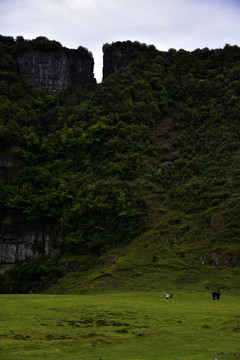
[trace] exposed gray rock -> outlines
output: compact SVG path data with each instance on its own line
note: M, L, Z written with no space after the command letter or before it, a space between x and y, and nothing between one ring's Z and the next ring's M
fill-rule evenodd
M0 153L0 178L4 176L5 173L6 177L11 173L14 172L14 169L17 169L21 167L21 163L19 159L17 157L15 149L9 149L7 154Z
M115 72L121 68L127 65L130 59L129 60L129 56L122 51L118 50L119 51L114 51L114 48L113 51L105 53L104 52L104 56L103 65L104 63L103 70L103 78L105 78L111 74Z
M42 88L48 88L57 91L61 90L72 84L81 84L94 83L95 81L93 70L94 62L92 56L88 53L83 54L75 50L63 48L62 51L42 52L38 50L29 49L22 54L17 60L17 66L20 76L23 77L26 82Z
M146 44L141 44L138 42L125 41L123 42L117 42L110 44L103 44L103 79L114 73L118 70L122 68L127 66L130 62L137 58L141 52L148 53L150 57L156 50L154 46L152 45L147 46Z
M0 235L0 265L12 264L21 261L26 261L33 260L39 257L44 255L48 256L49 254L50 238L49 234L44 234L41 232L28 231L30 232L24 232L19 236L14 236Z

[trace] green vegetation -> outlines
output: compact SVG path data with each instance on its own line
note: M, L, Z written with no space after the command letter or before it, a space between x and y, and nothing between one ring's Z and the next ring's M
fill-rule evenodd
M30 264L21 264L1 277L1 292L19 292L40 291L56 284L58 278L71 272L86 275L97 270L98 265L105 266L104 274L113 274L111 259L115 262L115 270L121 271L124 266L134 272L143 267L147 268L162 267L166 274L175 274L175 283L181 277L186 283L204 278L208 272L219 274L226 287L228 276L232 277L239 269L239 244L240 234L239 211L240 188L239 184L240 162L240 49L236 46L226 45L224 49L197 49L192 52L171 49L167 52L157 51L154 47L128 42L122 43L122 51L129 52L132 45L132 56L126 66L106 78L102 83L85 86L72 86L58 93L43 89L36 89L19 78L15 65L16 57L29 46L35 46L42 50L62 51L60 44L42 37L30 42L20 38L0 37L0 147L1 155L15 165L4 168L0 181L0 200L1 234L16 235L29 228L50 234L52 251L49 259L43 258ZM107 51L121 48L121 42L103 47ZM85 287L82 283L70 288L73 294ZM135 261L127 263L127 251Z
M127 292L75 296L37 295L0 295L1 319L1 330L0 334L1 342L0 353L2 358L12 360L44 359L48 360L69 359L113 359L117 360L126 359L130 360L183 359L191 360L214 359L236 359L239 355L240 317L240 305L237 297L227 294L223 294L219 302L212 302L211 293L194 292L194 293L181 291L173 292L173 300L166 300L164 292Z

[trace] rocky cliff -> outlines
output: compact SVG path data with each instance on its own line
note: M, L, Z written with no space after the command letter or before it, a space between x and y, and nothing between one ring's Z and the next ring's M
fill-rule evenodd
M0 272L7 269L17 262L22 261L28 261L33 260L41 256L49 256L50 234L34 229L30 229L25 228L21 233L17 235L13 232L7 229L8 224L18 223L19 219L18 213L8 212L9 213L4 212L1 218L1 223L2 229L6 228L4 233L0 234ZM15 178L22 166L21 162L17 156L15 147L11 147L6 152L0 152L0 180L5 181L11 180Z
M8 268L13 264L20 261L27 261L32 260L44 255L49 256L49 249L50 239L49 234L45 234L41 232L29 231L24 231L21 235L17 236L5 235L0 235L0 271L4 270Z
M16 141L10 129L13 123L18 126L18 130L22 129L23 123L27 124L27 117L24 112L25 98L18 101L19 93L14 94L12 92L9 100L7 97L11 91L8 92L8 87L16 90L18 78L17 73L28 83L41 88L47 88L58 92L70 85L77 84L83 85L96 82L93 71L94 63L92 55L86 48L80 47L76 50L64 48L59 42L49 40L44 37L39 37L33 40L26 40L20 36L15 39L11 37L5 37L0 35L0 53L1 87L0 91L1 99L1 116L2 118L0 160L0 182L6 186L11 186L17 178L20 171L24 171L26 164L20 158L18 151L21 147L22 141L18 142L21 136ZM12 209L8 212L3 206L0 212L1 221L0 226L1 231L0 236L0 271L7 268L18 261L26 261L35 259L40 256L49 254L50 235L39 231L38 224L34 223L26 224L22 218L22 214ZM18 111L25 114L14 122L13 119ZM4 190L1 193L2 206L4 195Z
M15 147L12 147L7 150L8 151L5 150L4 152L0 152L0 180L3 176L3 178L14 177L16 174L17 170L21 167L21 163L18 157L17 156Z
M135 42L127 41L122 42L117 42L110 44L103 44L103 79L119 70L120 69L127 66L129 64L134 60L136 60L136 58L140 58L142 51L146 55L147 52L150 56L154 56L157 51L154 45L150 45L142 44L136 41Z
M26 82L31 83L38 87L48 88L57 91L61 90L72 84L86 84L95 82L93 71L94 62L92 56L86 52L85 54L77 51L78 50L63 49L57 52L52 51L48 52L44 52L32 49L28 49L17 58L17 68L20 76L24 78Z
M130 56L121 49L113 46L111 48L109 47L110 48L105 47L104 49L103 58L103 79L107 77L118 70L127 65L130 60Z

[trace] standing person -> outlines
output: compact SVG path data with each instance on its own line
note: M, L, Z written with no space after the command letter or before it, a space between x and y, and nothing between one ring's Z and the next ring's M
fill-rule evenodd
M173 296L171 292L170 297L171 301L172 300Z
M169 299L169 292L167 292L166 297L166 299Z
M217 299L218 301L220 298L220 293L219 289L216 293Z
M214 291L213 290L212 295L213 301L215 301L215 298L217 293Z

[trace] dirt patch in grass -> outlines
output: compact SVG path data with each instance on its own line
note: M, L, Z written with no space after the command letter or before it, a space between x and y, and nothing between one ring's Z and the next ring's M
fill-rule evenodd
M82 325L90 325L94 323L95 321L95 319L91 318L85 318L87 319L73 320L66 320L62 321L64 322L68 325L74 327L80 327ZM58 326L65 326L62 322L58 322L57 325Z
M19 340L26 340L30 338L31 337L27 335L23 336L25 335L15 334L14 337L14 339Z
M118 333L128 333L128 329L124 328L120 329L119 329L114 332Z
M61 340L68 340L72 338L70 337L68 336L70 335L65 335L67 334L58 336L57 337L51 334L47 334L45 337L48 341Z
M208 325L204 325L200 328L206 329L210 329L211 327Z
M240 332L240 326L237 327L232 329L233 332Z
M96 319L96 324L99 326L129 326L129 324L125 324L118 322L117 322L114 320L106 321L108 320L102 319L98 319L97 321Z

